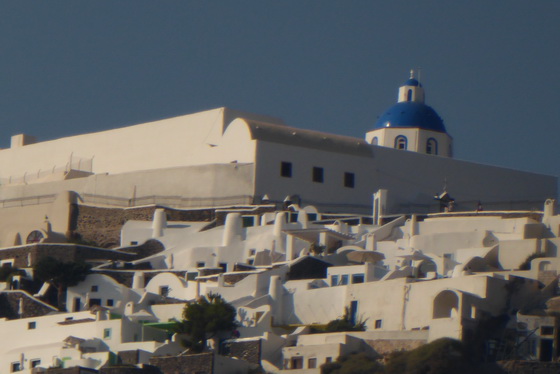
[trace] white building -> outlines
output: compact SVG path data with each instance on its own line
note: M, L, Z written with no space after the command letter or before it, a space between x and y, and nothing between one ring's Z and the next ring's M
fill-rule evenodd
M460 210L471 210L480 200L487 208L539 208L545 199L556 197L557 181L555 177L451 159L452 141L441 119L433 109L424 104L424 89L416 79L410 78L400 90L398 103L384 114L364 139L336 135L286 126L280 120L223 108L117 129L41 142L24 135L13 136L11 148L0 150L0 201L7 202L31 201L39 196L43 197L42 203L62 191L76 191L81 203L129 206L159 203L180 207L219 206L291 200L303 206L312 205L323 211L371 213L372 194L381 189L389 191L379 201L385 214L404 212L438 210L432 197L446 186Z

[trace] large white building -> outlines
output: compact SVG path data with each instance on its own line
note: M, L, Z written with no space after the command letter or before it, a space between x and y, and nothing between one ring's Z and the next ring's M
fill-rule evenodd
M44 225L44 217L48 215L53 232L64 234L68 229L68 202L127 207L155 204L184 208L294 202L302 206L315 206L319 211L370 214L375 205L375 215L437 211L440 207L433 197L445 189L455 200L456 210L473 210L481 201L485 209L539 209L547 198L554 198L557 193L557 177L452 159L452 140L438 114L424 103L424 88L412 75L399 90L398 102L384 113L363 139L312 131L288 126L278 119L221 108L128 127L40 142L27 135L12 136L11 148L0 150L0 222L5 223L0 230L1 243L14 244L24 242L29 233ZM78 195L75 202L60 194L72 190Z

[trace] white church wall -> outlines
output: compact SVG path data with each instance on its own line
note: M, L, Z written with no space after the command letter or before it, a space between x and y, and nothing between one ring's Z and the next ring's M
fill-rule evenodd
M13 199L24 199L53 194L57 194L61 191L76 191L79 196L79 201L86 204L115 205L123 207L154 204L158 203L170 206L197 207L204 207L235 204L247 204L252 203L254 176L253 165L228 163L198 166L186 166L174 168L142 171L111 175L101 174L83 178L37 184L0 187L0 200ZM159 200L153 196L160 196Z
M487 209L500 208L528 208L541 209L545 199L549 196L556 196L556 177L549 176L478 164L446 158L373 146L373 157L362 157L339 153L260 141L257 146L256 183L255 192L257 196L268 195L272 200L281 201L289 194L300 195L303 204L310 204L323 209L343 210L353 212L371 213L372 193L381 188L388 189L388 213L392 213L438 209L433 196L446 185L451 196L457 200L457 208L461 210L474 210L478 201L482 202ZM324 168L324 183L312 182L312 170L315 166ZM292 178L280 176L280 166L283 161L292 163ZM355 188L343 187L344 172L352 172L355 176ZM524 205L510 204L510 201L523 201Z
M133 171L205 164L211 159L220 160L226 163L232 161L231 147L219 147L223 132L232 117L225 107L211 110L127 127L87 134L74 136L7 149L0 150L0 178L20 177L26 173L31 174L41 170L46 171L72 163L72 159L93 160L91 171L95 173L121 173ZM247 154L247 147L235 150L237 157L241 153ZM238 159L238 163L250 161ZM244 112L243 115L253 116ZM253 115L259 118L263 116Z

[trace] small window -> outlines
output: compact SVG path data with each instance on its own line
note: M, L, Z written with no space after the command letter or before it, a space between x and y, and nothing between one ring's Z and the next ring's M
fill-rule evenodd
M28 322L28 328L29 330L34 329L36 329L36 322Z
M321 167L313 167L312 172L312 178L313 182L319 183L323 183L324 181L324 169Z
M39 359L32 359L30 362L31 369L32 368L38 367L41 363L41 360Z
M344 186L350 188L354 188L355 184L355 177L354 173L349 172L345 172L344 175Z
M11 372L16 372L21 371L21 363L19 362L13 362L11 365Z
M293 223L297 222L298 218L298 214L297 212L295 213L290 213L289 220L289 222Z
M326 357L325 362L326 363L331 363L332 361L332 357Z
M98 292L98 287L97 285L93 285L92 287L91 285L91 292Z
M308 221L316 221L317 219L317 214L315 213L307 213L307 217Z
M292 357L291 362L291 369L303 369L303 357Z
M256 249L250 249L249 254L250 256L254 256L256 253Z
M339 276L337 275L331 275L331 286L337 286L339 282Z
M317 359L315 358L309 358L308 361L308 367L309 369L313 369L317 367Z
M91 298L89 301L89 307L96 306L96 305L100 306L102 305L101 300L102 299L96 298Z
M352 283L355 284L360 283L364 283L365 278L364 274L353 274L352 277Z
M245 227L251 227L255 226L255 217L253 216L243 216L242 219L242 226Z
M341 280L340 284L343 285L347 285L349 282L349 276L345 274L341 276Z
M138 241L132 241L131 240L130 245L138 245Z
M106 304L106 305L110 307L114 306L114 300L112 299L107 299Z
M250 259L247 261L248 265L253 265L254 263L254 259Z
M219 263L219 267L221 268L223 272L227 272L227 267L228 267L227 263Z
M382 326L382 320L380 319L378 320L376 320L375 323L375 329L380 329Z
M170 289L169 286L160 286L159 289L159 294L162 296L167 297L169 294Z
M196 265L197 268L201 268L205 267L205 262L197 262Z
M404 136L400 135L395 138L394 148L403 150L407 150L407 138Z
M553 335L554 333L554 327L552 326L541 326L541 335Z
M407 101L410 101L408 102L412 101L412 96L413 92L412 89L408 89L407 96Z
M427 140L426 147L426 153L428 154L432 154L437 155L438 153L438 147L437 142L434 138L430 138Z
M107 339L111 339L112 329L110 328L105 328L103 332L103 338L109 340Z
M281 176L291 178L292 176L292 163L290 162L281 162Z
M373 137L372 141L371 142L372 145L378 145L378 137Z

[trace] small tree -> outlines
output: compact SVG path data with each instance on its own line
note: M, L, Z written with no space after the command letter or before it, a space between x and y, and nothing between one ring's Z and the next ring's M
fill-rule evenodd
M219 332L231 332L236 328L237 324L235 321L236 311L234 307L228 303L218 294L209 293L206 297L201 297L195 302L189 303L185 308L183 312L183 320L177 323L177 332L186 334L190 337L183 341L183 345L195 352L202 352L206 345L206 341L215 337Z
M41 259L34 267L34 276L41 281L51 283L57 290L57 304L59 309L64 310L65 308L63 297L67 287L76 285L85 279L92 266L83 262L63 262L49 256Z

